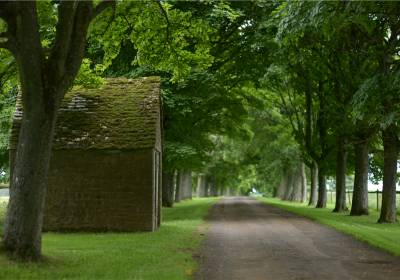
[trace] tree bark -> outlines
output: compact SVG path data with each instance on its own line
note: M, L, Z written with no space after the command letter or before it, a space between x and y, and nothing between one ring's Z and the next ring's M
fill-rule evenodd
M323 173L322 170L319 170L318 177L318 198L316 208L325 208L326 206L327 198L326 181L326 177Z
M175 202L180 202L181 198L181 190L182 192L181 185L181 171L178 171L176 176L175 191Z
M284 187L284 191L283 200L290 200L291 194L292 196L293 180L293 173L290 171L288 171L287 179L286 184Z
M307 200L307 178L306 176L305 165L303 161L301 164L301 202L306 202Z
M174 184L173 186L174 181L173 174L167 173L168 172L163 172L162 187L162 206L165 207L173 207L174 199Z
M43 110L31 110L24 112L19 138L16 160L13 167L13 175L10 187L10 198L4 232L4 245L6 249L14 255L25 260L36 260L40 258L41 252L41 233L43 217L43 212L47 183L47 179L54 125L56 118L55 112L47 112Z
M25 9L21 8L21 19L16 26L17 30L17 39L19 43L29 45L32 49L21 48L16 56L21 81L22 103L24 110L20 131L16 157L12 167L13 171L10 187L10 198L3 239L5 249L13 256L26 260L39 260L41 253L41 233L46 186L54 124L56 120L55 104L46 100L46 96L55 93L45 89L45 85L42 79L42 67L44 58L40 43L40 38L37 28L36 8L34 3L26 3Z
M206 177L204 175L200 175L198 176L197 187L197 196L200 197L205 197L206 195L206 186L207 182L206 181Z
M358 141L355 145L355 174L354 185L353 196L350 215L368 215L368 168L369 164L368 159L368 141L362 140L364 141Z
M191 199L192 197L192 188L191 175L191 171L189 171L185 170L181 172L180 181L180 185L181 199Z
M380 217L378 221L380 223L392 223L396 222L397 217L396 206L396 193L397 161L399 150L399 146L397 137L396 132L396 125L392 125L385 129L382 133L383 142L384 148L384 162L383 179L382 202Z
M333 212L343 212L348 210L346 204L346 183L347 161L347 152L345 140L344 138L339 136L338 144L337 148L336 169L336 198L335 207Z
M309 202L308 206L314 205L317 203L318 195L317 189L318 183L318 166L316 162L314 161L312 166L311 169L311 190Z
M209 185L209 196L214 196L212 197L218 196L218 191L217 187L216 180L215 176L210 176Z
M55 38L49 56L45 57L40 38L36 2L4 1L0 3L0 17L7 22L8 43L0 46L8 48L13 54L17 61L21 86L23 114L15 159L13 159L13 173L10 186L10 198L3 239L5 249L8 253L21 259L35 261L40 259L41 251L41 233L46 190L48 169L50 160L51 148L58 108L65 93L72 83L80 67L84 54L87 30L91 19L109 6L115 1L103 1L97 5L94 11L92 1L63 1L58 6L58 19Z
M292 182L291 191L289 199L291 201L297 202L301 202L302 201L303 189L303 183L302 170L301 163L297 165L295 170L293 171Z
M187 185L187 190L186 199L192 199L192 172L190 171L188 171L186 175Z
M291 201L301 202L303 197L304 188L303 188L306 183L303 176L302 172L305 171L302 169L302 165L301 163L296 166L294 170L289 169L284 176L279 187L279 192L280 198L284 200Z
M205 197L209 197L210 196L211 184L210 176L206 176L205 191Z
M276 191L276 197L281 198L279 199L284 199L284 195L285 193L286 187L288 180L288 175L285 173L282 178L278 187Z

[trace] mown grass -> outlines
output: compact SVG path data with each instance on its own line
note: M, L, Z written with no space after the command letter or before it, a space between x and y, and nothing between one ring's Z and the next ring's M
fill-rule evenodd
M188 279L195 269L197 265L192 256L193 252L197 249L202 239L203 234L198 230L209 209L218 200L215 198L203 198L179 203L172 209L163 209L163 221L162 226L158 231L151 233L104 233L100 234L82 233L46 233L43 237L43 252L45 259L41 264L22 264L8 260L4 254L0 254L0 279L108 279ZM0 222L2 225L4 218L4 202L0 208Z
M381 205L382 195L383 194L379 193L378 194L374 192L375 193L368 193L368 205L370 209L377 211L381 209ZM332 191L328 191L327 199L328 203L334 204L336 200L336 193ZM353 193L347 193L346 195L346 199L347 205L351 206ZM397 205L400 205L400 195L396 195ZM400 209L399 207L398 212L400 215Z
M272 198L258 198L262 201L266 203L314 220L320 223L334 228L340 231L351 235L360 240L368 243L373 246L383 249L395 255L400 256L400 227L399 223L393 224L378 224L377 221L380 214L376 211L370 209L370 215L366 216L351 216L347 213L332 213L333 205L329 203L327 209L317 209L313 207L310 207L305 204L282 201L280 199Z

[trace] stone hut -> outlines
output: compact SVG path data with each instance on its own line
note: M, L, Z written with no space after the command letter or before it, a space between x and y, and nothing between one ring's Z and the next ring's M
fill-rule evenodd
M161 190L161 155L162 151L160 105L160 77L148 77L133 80L120 78L116 79L108 79L104 85L97 89L75 89L66 94L59 111L51 157L43 229L49 231L154 231L160 226ZM17 106L12 131L10 157L12 167L13 163L22 113L21 107Z

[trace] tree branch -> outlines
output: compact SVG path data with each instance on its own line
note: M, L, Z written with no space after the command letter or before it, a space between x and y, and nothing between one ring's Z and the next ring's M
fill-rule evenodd
M170 28L170 23L167 12L166 11L159 0L154 0L157 4L159 6L160 10L165 18L167 24L166 31L166 41L169 42L170 34L169 26Z
M56 34L53 48L51 49L50 54L48 60L48 64L51 69L51 74L58 76L62 76L64 73L67 55L70 48L71 41L73 40L72 35L73 37L72 31L74 27L74 22L75 14L77 11L77 1L62 1L58 7L58 21L56 27ZM55 77L55 80L59 80L61 77Z
M110 7L112 7L115 14L116 1L114 0L103 0L96 6L92 14L91 19L93 19L103 12L105 10Z

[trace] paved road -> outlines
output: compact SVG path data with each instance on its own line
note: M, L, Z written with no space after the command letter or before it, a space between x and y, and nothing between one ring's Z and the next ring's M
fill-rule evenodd
M269 279L273 280L288 279L295 280L306 279L325 280L336 279L345 280L352 279L391 280L400 280L400 259L372 248L358 241L351 237L303 218L249 198L224 198L213 207L209 216L210 228L200 253L200 268L195 278L209 280L219 279L224 280L236 279L245 280Z

